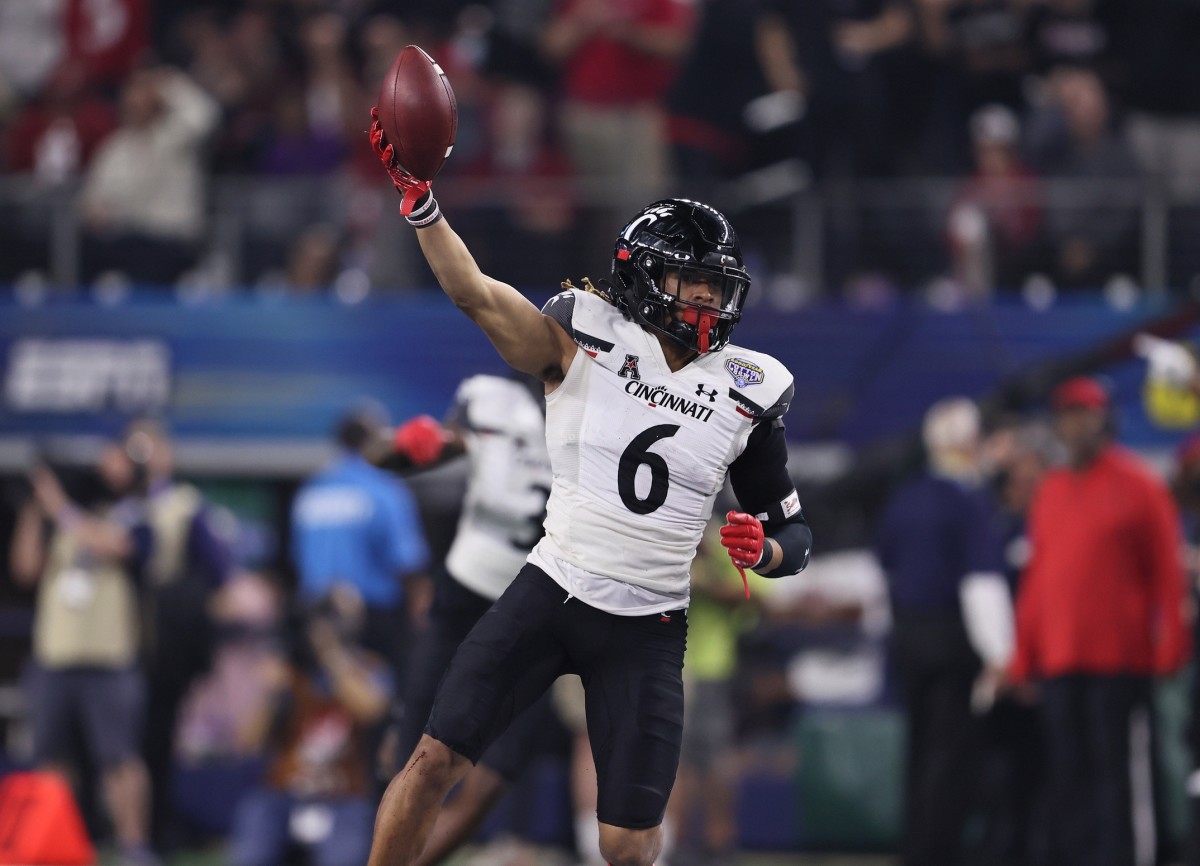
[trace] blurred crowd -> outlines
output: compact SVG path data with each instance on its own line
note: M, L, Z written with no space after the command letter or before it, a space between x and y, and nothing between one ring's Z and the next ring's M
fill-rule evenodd
M713 198L741 215L744 234L769 236L757 253L767 268L784 269L790 239L754 210L814 188L830 208L826 276L831 288L870 299L881 284L911 286L941 277L965 295L1024 285L1032 276L1057 288L1101 288L1115 277L1138 281L1146 189L1189 212L1200 196L1200 81L1190 51L1200 40L1200 11L1176 0L699 0L501 0L428 4L363 0L195 0L168 4L137 0L8 0L0 12L0 172L31 175L45 188L78 181L81 253L75 276L86 285L106 277L154 285L237 284L304 293L335 287L351 299L371 288L425 285L365 141L366 115L391 59L408 42L427 47L450 76L459 104L458 143L444 173L442 199L488 268L515 284L556 283L573 266L600 261L635 200L662 190ZM7 279L45 277L49 241L27 214L16 213L2 268ZM868 208L846 190L869 180L932 177L950 185ZM1187 281L1195 251L1186 244L1164 279ZM222 202L214 191L227 176L244 197ZM511 248L537 244L538 257L512 255ZM238 237L234 268L223 232ZM254 183L305 178L296 185Z
M681 768L668 815L668 864L732 862L741 847L898 848L904 866L1143 864L1169 856L1200 864L1200 850L1169 820L1170 802L1184 802L1183 732L1162 723L1155 694L1191 661L1200 499L1200 440L1184 438L1163 475L1123 448L1105 382L1080 376L1059 385L1042 411L1022 417L985 417L969 398L947 398L928 408L921 433L925 460L894 477L858 546L817 552L809 569L782 582L752 577L748 591L712 535L695 560L685 675L688 703ZM421 652L454 597L450 548L471 469L449 429L423 417L393 430L383 406L360 400L333 426L331 462L297 485L287 484L274 551L246 545L234 513L174 476L171 438L157 422L136 420L86 467L47 454L5 501L16 513L6 566L33 609L32 642L17 648L25 708L8 723L6 763L52 771L73 781L94 837L114 845L122 864L153 864L183 849L208 848L232 864L364 863L377 801L399 758L414 678L428 677ZM489 862L593 861L594 798L588 741L571 688L561 688L550 711L531 715L532 734L508 785L527 806L489 823ZM548 808L547 789L575 799L573 807ZM1188 743L1194 750L1200 699L1192 699ZM776 815L762 805L782 798L799 812Z

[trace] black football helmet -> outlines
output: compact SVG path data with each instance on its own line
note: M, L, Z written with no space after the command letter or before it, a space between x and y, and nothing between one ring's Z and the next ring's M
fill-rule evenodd
M645 207L628 223L615 242L612 276L617 304L637 322L666 335L685 348L702 353L719 350L727 344L740 317L751 280L743 264L738 238L727 218L709 205L684 199L666 199ZM713 306L681 300L679 294L682 286L699 281L708 285L715 300Z

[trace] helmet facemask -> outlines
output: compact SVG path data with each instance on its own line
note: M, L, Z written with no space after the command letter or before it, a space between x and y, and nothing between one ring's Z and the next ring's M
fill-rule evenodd
M719 350L728 344L734 326L739 321L751 279L741 264L735 237L717 240L693 220L671 211L701 209L703 218L712 213L724 228L728 225L717 212L696 203L677 200L649 207L644 213L668 204L668 215L685 217L660 231L652 222L643 229L635 221L617 241L614 256L613 275L621 305L639 323L665 335L684 348L702 354Z

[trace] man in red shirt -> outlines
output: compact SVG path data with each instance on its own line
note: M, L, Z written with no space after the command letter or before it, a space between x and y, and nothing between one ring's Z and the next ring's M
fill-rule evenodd
M560 110L564 142L575 171L586 181L597 185L596 192L615 184L634 190L639 198L661 189L668 179L667 148L662 102L691 38L695 15L693 5L685 0L558 0L540 40L544 54L562 70L562 104Z
M1153 677L1174 672L1186 661L1189 649L1179 516L1166 486L1127 452L1113 444L1107 393L1095 380L1079 377L1061 384L1051 396L1057 430L1067 450L1069 466L1048 473L1032 503L1028 526L1033 555L1023 576L1017 607L1017 649L1010 673L1016 682L1039 678L1046 737L1049 803L1055 862L1064 866L1124 866L1152 862L1155 846L1151 738L1151 705Z

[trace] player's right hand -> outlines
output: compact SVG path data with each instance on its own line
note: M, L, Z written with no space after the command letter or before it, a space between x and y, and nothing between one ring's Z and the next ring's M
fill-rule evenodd
M369 137L373 149L402 198L400 214L408 218L416 210L424 197L431 194L431 182L420 180L403 169L395 159L393 146L387 141L379 119L378 108L372 107L371 112L372 122L369 131Z
M423 466L434 462L439 458L448 440L445 430L437 420L427 415L419 415L396 428L393 438L393 446L395 451L407 457L417 466Z

